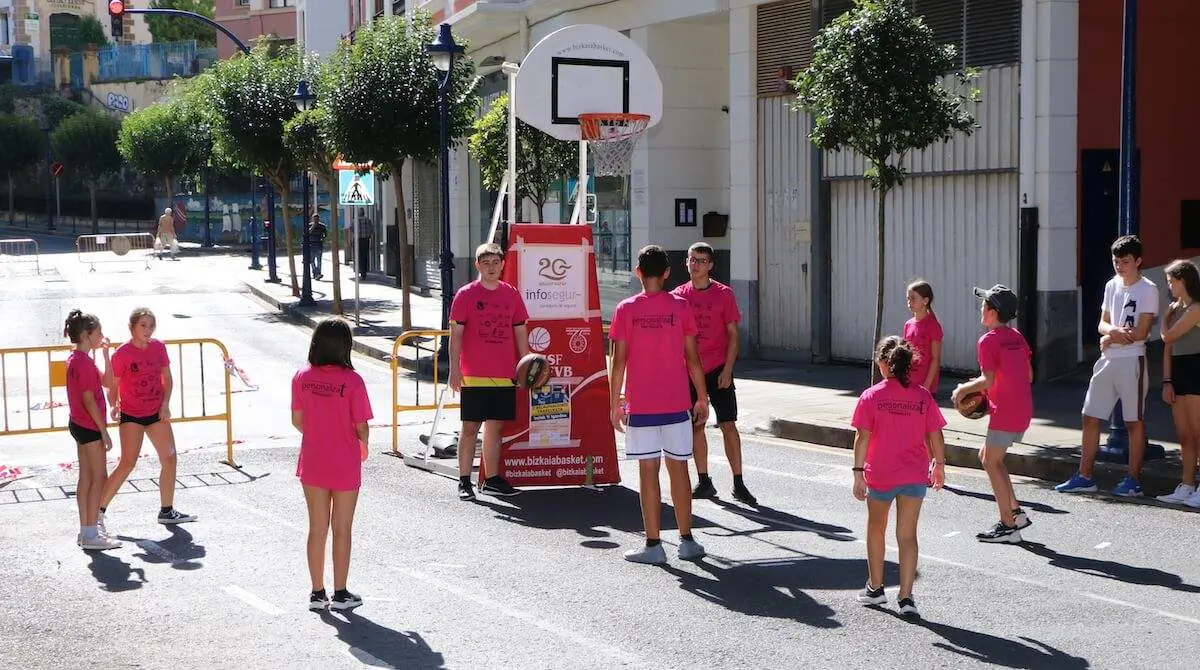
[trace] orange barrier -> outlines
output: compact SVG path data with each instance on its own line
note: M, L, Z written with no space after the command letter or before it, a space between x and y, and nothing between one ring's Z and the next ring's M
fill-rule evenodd
M66 359L75 346L68 345L0 349L0 396L2 400L2 428L0 436L46 433L67 430L66 377ZM172 397L172 422L225 421L226 427L227 458L222 463L235 467L232 424L231 375L224 362L230 359L224 344L214 338L163 340L171 356L174 386ZM210 415L206 390L206 367L204 348L207 344L221 355L221 360L214 363L221 372L224 383L224 411ZM189 386L197 374L199 383L199 412L195 412L197 400L194 394L189 398ZM49 421L34 421L34 411L48 411ZM18 404L9 403L12 391L22 401ZM25 414L24 422L13 421L13 415ZM55 399L55 389L62 389L60 399Z

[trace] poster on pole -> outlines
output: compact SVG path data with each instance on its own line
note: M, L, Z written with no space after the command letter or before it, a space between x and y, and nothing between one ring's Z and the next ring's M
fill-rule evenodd
M516 224L511 227L503 279L521 293L531 318L527 323L530 351L545 355L551 364L551 380L542 388L518 391L516 420L503 424L500 474L517 487L613 484L620 482L615 435L609 419L609 382L591 227L578 225Z

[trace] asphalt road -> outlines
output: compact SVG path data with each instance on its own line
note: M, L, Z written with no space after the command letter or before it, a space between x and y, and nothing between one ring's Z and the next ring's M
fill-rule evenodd
M1187 666L1200 657L1200 562L1195 561L1197 516L1161 508L1056 494L1039 481L1021 481L1016 488L1034 522L1021 546L979 545L972 536L995 518L987 483L976 471L951 470L948 489L928 497L921 524L921 570L915 593L924 618L914 623L895 615L896 553L888 556L889 605L865 609L853 600L865 580L864 507L850 497L850 452L746 436L746 480L763 505L755 510L726 500L696 503L696 537L710 551L707 560L658 568L625 563L620 553L641 543L635 469L623 465L624 485L602 490L536 490L508 500L457 501L453 481L410 468L381 453L390 447L390 372L377 361L354 359L370 390L376 416L357 517L350 586L367 602L350 616L309 613L304 548L306 517L293 467L298 441L288 422L288 383L307 351L308 332L280 320L202 257L88 271L62 254L40 278L11 272L0 295L0 342L6 347L59 343L62 317L75 304L99 314L109 335L122 335L128 310L146 304L159 314L159 337L217 337L260 388L232 394L240 471L217 463L225 448L219 423L179 425L181 487L175 504L201 520L171 530L156 524L155 459L144 458L107 515L126 546L113 552L84 553L75 546L74 473L57 465L72 460L74 449L65 433L0 438L0 465L21 466L33 475L0 486L0 666L31 668L94 665L109 667L532 668L603 667L817 668L854 667L1170 668ZM412 417L401 426L402 444L415 445L422 417ZM713 477L727 500L731 477L719 462ZM677 534L663 535L673 557Z

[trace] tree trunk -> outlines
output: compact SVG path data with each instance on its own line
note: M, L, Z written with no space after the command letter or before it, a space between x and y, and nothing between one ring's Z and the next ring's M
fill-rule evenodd
M406 261L408 243L407 226L407 215L405 205L402 172L404 160L388 163L392 174L391 179L393 183L397 206L397 234L398 276L401 290L402 330L408 330L412 329L410 292L411 284L411 264Z
M300 290L297 282L296 265L293 248L293 234L290 222L289 199L290 192L288 186L290 182L286 178L281 181L280 195L282 196L280 207L283 215L276 220L276 236L281 225L284 231L285 245L285 253L287 257L290 275L290 280L293 296L300 296Z
M330 200L331 214L330 221L332 237L332 277L333 289L332 298L333 302L332 307L333 314L344 315L342 300L340 278L340 264L339 255L340 239L339 210L337 192L338 185L334 174L325 173L320 176L327 181L331 198Z
M9 224L10 226L15 225L14 212L14 175L12 171L7 172L8 190L8 212Z
M90 209L92 225L92 234L99 234L100 232L98 217L98 212L96 194L97 189L95 180L88 180L88 186L90 201Z
M871 363L871 381L872 385L877 381L878 367L875 363L874 349L882 336L882 326L884 306L885 284L885 205L888 189L881 186L877 191L877 233L876 248L877 256L876 260L877 280L876 309L874 327L874 338L871 343L871 352L869 356Z

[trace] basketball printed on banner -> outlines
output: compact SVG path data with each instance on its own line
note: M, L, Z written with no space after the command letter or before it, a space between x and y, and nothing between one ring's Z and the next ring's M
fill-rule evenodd
M544 352L550 347L551 337L549 331L545 328L540 326L532 329L528 335L528 344L530 349L535 352Z

